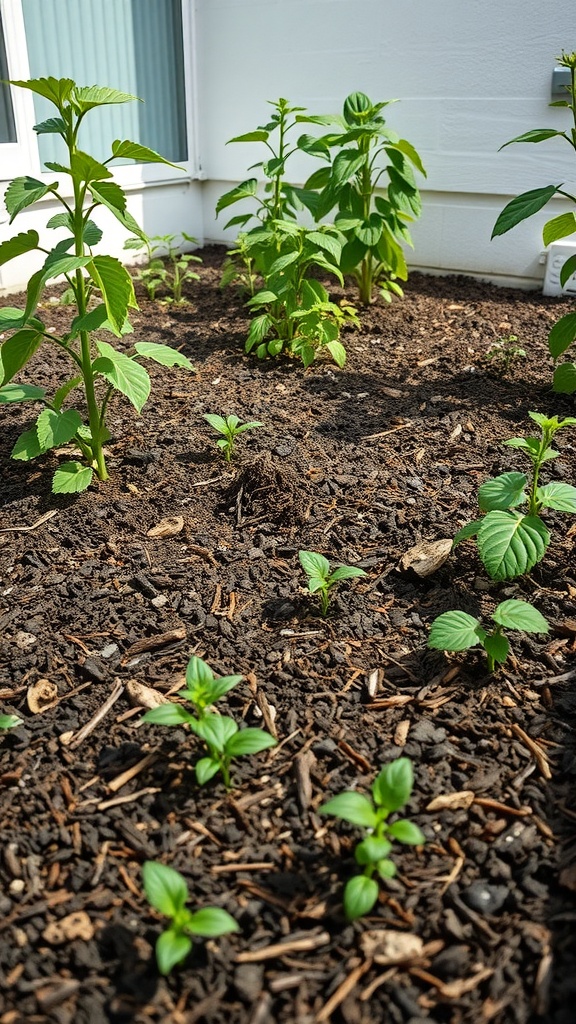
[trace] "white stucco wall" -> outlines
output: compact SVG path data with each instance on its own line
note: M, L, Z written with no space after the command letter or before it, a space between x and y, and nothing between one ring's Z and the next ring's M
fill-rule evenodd
M266 120L266 99L287 98L314 113L339 112L344 96L358 88L375 100L397 98L401 101L388 109L387 123L417 147L429 174L422 183L424 212L413 232L415 251L409 255L411 267L472 273L509 283L537 285L543 277L541 225L553 214L567 208L560 201L504 237L489 241L496 216L509 199L523 190L576 179L576 155L563 140L498 149L506 140L534 127L570 127L570 111L549 108L555 55L576 48L576 28L571 7L560 0L408 0L399 4L384 0L197 0L198 66L201 164L209 184L204 186L204 233L207 240L230 240L234 231L224 232L225 215L214 221L213 210L218 195L247 175L248 166L260 158L257 145L225 145L228 138L252 129ZM304 179L314 164L305 156L296 166Z

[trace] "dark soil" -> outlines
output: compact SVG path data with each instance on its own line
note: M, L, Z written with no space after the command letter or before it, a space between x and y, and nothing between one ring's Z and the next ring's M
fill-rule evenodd
M498 585L487 578L472 543L465 543L430 577L401 571L398 560L416 541L449 538L476 514L477 488L489 475L525 465L502 440L530 432L528 410L573 415L573 400L551 394L546 334L566 307L557 301L464 279L412 276L404 300L363 311L361 330L347 334L348 361L343 371L322 360L307 370L287 359L260 363L242 353L247 319L240 295L218 291L220 248L205 249L200 283L190 286L191 305L171 307L142 300L134 321L137 338L168 343L191 357L197 374L153 366L154 391L140 419L123 399L110 410L109 480L76 497L56 498L49 489L60 452L28 464L9 460L12 445L31 419L30 407L2 407L0 561L2 711L20 714L25 723L0 739L2 798L0 1024L135 1022L234 1024L486 1024L573 1024L576 995L576 697L576 529L566 514L549 514L553 544L530 576ZM355 869L353 850L359 830L316 813L327 796L351 787L366 791L382 764L402 754L413 759L416 781L408 813L429 838L424 848L397 847L398 873L369 917L349 925L342 915L342 888ZM193 778L199 743L184 731L145 724L129 693L131 680L174 694L191 653L203 656L218 674L243 673L246 680L221 703L235 718L276 730L276 749L235 763L230 794L217 778L200 789ZM195 907L219 904L238 919L238 935L196 944L190 959L165 979L158 977L152 949L163 923L143 897L141 867L145 859L158 859L183 872ZM453 607L485 615L509 595L531 600L552 622L549 636L513 636L513 654L504 668L489 678L477 651L448 657L425 648L433 617ZM366 569L368 576L341 587L325 620L306 592L297 554L302 547ZM220 457L204 412L233 413L265 424L242 437L231 469ZM495 339L515 334L528 354L501 377L484 358ZM567 429L558 438L563 457L545 467L547 480L576 478L576 433ZM25 379L54 387L59 357L38 353ZM399 933L407 951L401 963L382 952L382 931ZM53 685L46 709L33 714L27 701L39 679ZM121 693L92 732L80 742L75 737L116 688ZM180 532L157 538L148 532L166 517L182 517ZM50 325L65 324L70 311L57 305L44 311ZM434 798L452 796L444 810L427 809Z

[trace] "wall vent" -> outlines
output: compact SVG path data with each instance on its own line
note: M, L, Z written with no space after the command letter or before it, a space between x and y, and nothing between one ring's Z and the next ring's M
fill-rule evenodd
M570 295L576 295L576 277L572 276L563 288L560 283L560 273L563 265L569 257L576 254L576 242L561 241L550 244L547 254L546 268L542 294L551 296Z

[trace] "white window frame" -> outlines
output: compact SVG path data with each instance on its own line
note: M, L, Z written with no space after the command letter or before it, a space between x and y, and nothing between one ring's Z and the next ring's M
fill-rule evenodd
M196 63L196 25L194 0L181 0L182 12L183 44L187 149L188 159L178 164L182 171L178 171L168 165L151 163L111 166L117 184L130 191L163 184L183 184L190 180L204 177L198 166ZM55 181L54 173L43 169L40 161L37 137L32 128L36 121L32 92L26 89L12 88L12 95L17 136L17 144L0 144L0 181L8 181L21 174L29 174L46 183ZM21 0L0 0L0 4L10 78L24 80L30 77L25 29ZM71 179L67 175L61 183L63 195L71 194Z

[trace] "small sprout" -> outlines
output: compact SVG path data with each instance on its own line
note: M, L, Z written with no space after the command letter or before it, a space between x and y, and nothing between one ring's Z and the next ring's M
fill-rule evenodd
M481 643L486 653L488 673L495 672L496 663L502 664L507 660L510 644L503 632L504 628L533 633L548 632L549 626L542 614L525 601L513 599L499 603L492 616L495 626L492 632L486 632L479 620L465 612L458 610L449 611L438 616L432 624L428 644L430 648L446 651L463 651Z
M395 876L397 867L389 857L392 847L392 838L403 844L419 846L426 842L426 838L418 826L405 819L398 819L390 825L387 820L390 814L402 808L409 800L413 786L413 773L411 760L402 756L384 766L371 787L372 798L354 791L346 791L329 800L319 808L319 813L332 815L366 830L366 837L357 844L355 851L355 860L363 869L362 874L354 876L346 884L344 892L344 910L348 920L354 920L370 912L378 899L379 885L374 875L384 881Z
M151 906L167 917L171 918L171 924L158 938L155 949L158 968L162 975L168 975L174 966L182 962L189 954L193 945L191 936L208 937L212 938L238 931L239 927L235 920L225 910L215 907L208 907L192 913L186 906L189 896L186 883L181 874L169 866L153 861L146 861L143 866L143 882L146 896Z
M522 347L518 345L518 338L514 335L501 338L494 342L485 354L485 359L491 363L497 373L502 376L506 375L514 363L526 357L526 351Z
M216 443L222 452L225 460L229 463L235 451L235 442L238 435L252 429L263 426L263 424L259 421L242 422L236 415L231 415L224 417L213 414L204 414L204 418L216 432L222 436L217 439Z
M0 730L9 730L18 726L22 723L22 719L16 715L12 714L0 714Z
M330 591L334 585L341 581L352 578L365 576L368 574L362 569L357 567L338 565L332 573L329 561L322 555L316 552L300 550L299 555L299 560L308 578L308 589L311 594L318 593L320 604L321 615L326 616L329 607Z
M177 694L191 703L197 714L193 714L180 704L163 704L146 712L142 720L162 725L188 726L205 744L208 750L208 756L202 758L196 763L195 770L197 781L201 786L221 771L226 788L231 788L230 767L232 759L240 756L257 753L276 745L276 741L267 731L249 727L241 729L233 719L208 710L213 704L241 681L243 677L239 675L215 678L211 668L201 659L194 656L189 661L186 673L187 688Z

